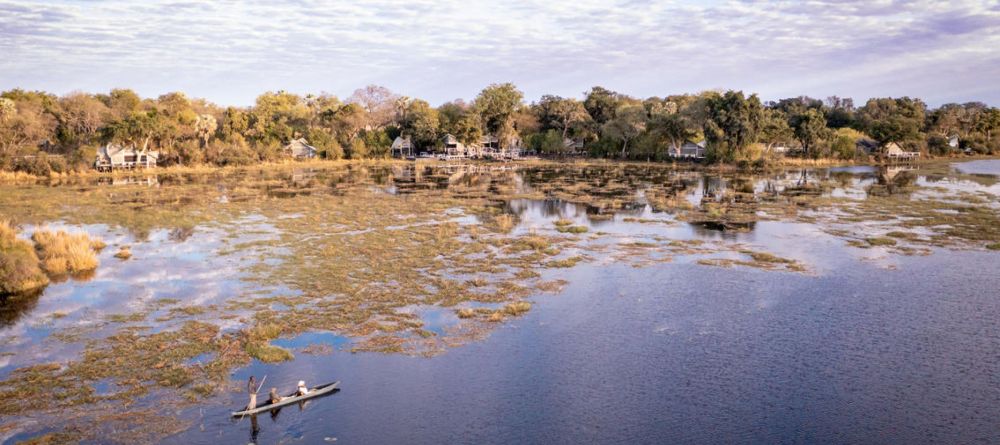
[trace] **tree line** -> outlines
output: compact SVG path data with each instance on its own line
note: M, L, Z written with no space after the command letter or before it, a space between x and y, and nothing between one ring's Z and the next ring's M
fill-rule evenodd
M641 99L595 86L580 99L546 95L529 104L514 84L506 83L486 86L473 101L454 100L433 108L427 101L399 95L382 86L366 86L344 100L328 94L299 95L283 91L262 93L251 107L224 107L177 92L146 99L129 89L114 89L106 94L72 93L60 96L44 92L15 89L0 93L0 168L40 173L90 168L101 144L116 143L160 151L160 165L241 165L280 160L287 155L281 148L291 140L303 136L327 159L365 159L389 157L393 138L407 135L420 152L440 151L442 137L449 133L465 144L476 144L485 133L496 136L502 146L520 146L538 153L555 155L579 151L588 156L639 160L666 160L687 141L705 141L708 162L755 162L790 148L790 156L850 159L868 155L857 150L858 140L866 139L881 147L892 141L909 150L940 156L964 150L984 154L1000 153L1000 109L978 102L946 104L932 109L916 98L874 98L857 108L850 98L831 97L822 100L803 96L768 102L739 91L714 91Z

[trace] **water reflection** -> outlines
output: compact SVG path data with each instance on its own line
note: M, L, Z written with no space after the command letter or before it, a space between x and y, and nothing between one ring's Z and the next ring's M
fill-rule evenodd
M7 328L13 325L25 315L35 309L43 292L42 288L28 293L15 295L0 295L0 330Z

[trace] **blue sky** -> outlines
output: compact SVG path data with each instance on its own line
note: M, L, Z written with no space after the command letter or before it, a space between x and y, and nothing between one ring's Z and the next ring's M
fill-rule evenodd
M115 87L130 87L147 97L178 90L225 105L247 105L262 91L327 92L343 97L366 84L380 84L407 96L424 98L436 105L455 98L472 99L487 83L513 81L531 101L545 94L579 97L594 84L639 97L729 88L759 93L764 100L801 95L854 97L857 104L872 96L918 96L933 104L978 100L1000 106L1000 0L898 1L578 1L313 1L209 2L146 0L139 2L83 1L0 1L0 90L17 87L63 93L74 91L103 92Z

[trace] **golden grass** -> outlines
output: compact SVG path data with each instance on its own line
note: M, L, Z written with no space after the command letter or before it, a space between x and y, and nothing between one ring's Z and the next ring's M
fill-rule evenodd
M504 213L499 215L495 216L492 221L492 228L496 231L500 233L507 233L511 231L516 224L516 218L512 215Z
M39 267L39 259L30 242L17 238L17 230L9 220L0 220L0 294L8 294L25 292L42 287L48 284L48 278Z
M130 259L132 256L132 254L129 247L127 246L122 246L119 251L115 253L114 257L124 260Z
M36 248L43 269L51 275L60 275L93 270L97 268L99 263L92 241L87 234L82 233L76 234L70 234L64 231L53 231L42 229L34 232L31 239L36 243Z
M520 315L529 311L532 307L531 303L523 301L518 302L510 303L504 306L503 312L509 315L514 316Z

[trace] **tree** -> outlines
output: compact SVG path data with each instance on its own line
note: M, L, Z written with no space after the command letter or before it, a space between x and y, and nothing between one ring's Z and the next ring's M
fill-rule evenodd
M244 135L248 132L249 126L249 114L244 110L233 107L227 107L223 114L223 121L221 129L221 133L224 140L231 141L237 138L244 139Z
M615 114L620 106L622 101L621 95L615 92L596 85L587 93L583 104L586 110L595 123L599 125L603 125L615 117Z
M138 94L130 89L112 89L107 96L99 96L105 103L108 108L112 111L115 120L120 120L137 111L142 101Z
M215 132L218 126L215 117L209 114L203 114L198 116L194 126L195 131L200 141L200 147L206 147L211 137Z
M704 126L704 133L710 149L709 154L716 160L730 161L745 157L746 149L758 139L764 114L763 108L756 94L747 97L740 91L731 90L722 95L715 93L705 97L705 106L706 120Z
M648 118L645 108L640 105L626 105L615 112L615 117L606 123L602 128L603 132L606 136L616 140L621 141L622 145L620 157L626 158L629 142L640 135L646 128L648 122Z
M358 137L359 133L367 121L367 117L364 110L360 105L353 103L349 103L336 109L330 109L324 112L323 120L327 123L337 137L342 146L349 147L352 141Z
M250 127L247 134L258 143L264 145L284 144L298 135L302 135L306 133L311 116L310 110L303 99L297 95L283 91L267 92L257 97L256 103L250 114Z
M93 96L83 93L72 93L59 99L59 105L56 120L58 121L57 138L63 145L75 145L83 143L89 143L98 136L99 129L105 124L105 117L111 112L105 104Z
M789 125L785 115L780 110L768 108L764 110L760 131L758 138L764 145L768 152L777 145L782 145L790 143L794 138L794 133L792 129Z
M466 115L457 122L451 133L461 142L466 145L478 143L482 138L483 135L481 122L478 116L470 113Z
M849 98L843 98L836 96L829 96L826 101L826 110L827 126L833 129L850 127L855 124L855 112L853 99Z
M162 141L166 135L170 133L172 124L160 113L156 109L144 112L134 112L126 118L104 127L104 138L109 142L115 142L124 144L135 145L142 150L147 150L153 142Z
M39 144L52 138L57 125L56 121L48 111L52 109L55 97L42 93L17 90L2 93L3 116L0 120L0 155L9 155L26 148L36 151Z
M473 108L479 116L487 131L494 134L500 141L502 147L507 147L516 135L513 122L515 114L521 106L523 95L511 82L501 84L492 84L481 91L473 103Z
M675 113L665 113L654 116L650 123L650 130L659 135L667 141L673 152L679 155L681 148L685 141L695 137L696 132L691 126L688 118L682 114L674 112Z
M858 112L858 117L861 125L865 132L882 145L892 142L902 143L921 139L920 131L924 123L926 106L921 100L905 97L900 98L872 98Z
M365 87L355 90L353 94L347 99L347 103L356 104L360 106L366 113L365 128L371 130L380 129L392 123L396 114L398 95L394 93L385 87L376 85L369 85Z
M432 108L428 102L418 99L410 102L402 114L401 128L404 134L411 136L414 144L418 147L424 147L431 146L436 143L439 127L438 111Z
M826 119L821 111L812 107L800 114L792 116L791 121L791 126L793 129L795 138L800 142L804 151L807 155L814 154L813 152L817 143L827 138L828 129L826 125Z
M992 135L1000 129L1000 109L996 108L990 108L978 114L975 125L975 130L986 135L986 139L988 143L992 143Z
M566 139L571 128L578 124L585 122L590 116L581 102L571 98L563 98L558 96L546 95L541 98L538 105L539 109L539 120L545 129L553 128L560 131L563 139Z

